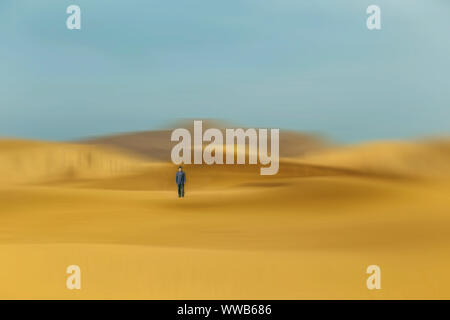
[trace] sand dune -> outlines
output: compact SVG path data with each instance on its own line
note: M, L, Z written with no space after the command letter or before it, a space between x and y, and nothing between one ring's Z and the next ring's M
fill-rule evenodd
M137 298L158 299L196 299L200 298L229 299L267 299L271 298L284 299L381 299L410 298L423 299L448 297L449 279L437 276L446 273L449 264L448 257L442 250L431 249L421 255L422 259L417 259L417 253L406 251L400 256L396 250L340 251L315 252L311 250L300 252L273 251L207 250L148 246L65 244L0 245L0 257L3 266L0 280L3 285L1 296L13 299L123 299ZM362 284L365 280L363 267L375 261L386 268L382 283L387 285L381 290L368 291ZM82 290L67 290L63 285L67 276L61 271L76 261L82 269ZM430 268L429 259L443 261ZM423 282L427 282L428 290L424 290ZM29 261L35 262L30 268Z
M300 163L309 164L354 170L361 172L385 175L419 177L446 178L450 178L450 139L443 139L416 141L389 141L369 143L352 146L336 148L331 148L317 152L312 152L298 159Z
M189 177L187 184L192 189L197 191L204 190L223 189L244 186L259 187L265 187L286 185L290 184L290 179L302 177L339 176L359 176L365 174L360 172L344 169L337 169L320 166L301 164L295 162L288 159L282 159L280 163L280 169L278 175L268 176L260 176L260 169L259 165L183 165L185 171ZM75 177L65 177L61 179L48 182L43 182L44 185L61 185L86 188L102 189L133 190L164 191L173 190L174 186L174 173L177 169L177 166L170 163L160 162L150 162L132 174L126 175L114 175L100 179L83 179Z
M122 153L116 150L112 150L107 148L96 148L92 146L79 145L66 143L56 143L20 140L0 140L0 183L36 183L46 181L87 178L97 178L128 174L134 172L144 164L144 161L135 156Z
M170 161L170 153L176 142L172 143L170 138L173 129L148 131L120 134L81 140L76 143L113 147L156 161ZM279 139L280 143L280 157L292 157L302 155L308 152L322 149L332 144L330 142L321 137L308 134L291 131L281 130ZM203 121L203 129L212 128L219 128L224 135L224 129L227 125L223 123L212 121ZM186 128L193 134L193 121L182 121L173 125L173 128ZM267 143L270 145L270 135ZM235 126L227 126L234 128Z
M448 148L446 142L395 143L387 142L324 151L309 155L282 158L278 176L259 176L259 166L243 165L187 165L186 199L177 199L174 178L176 166L168 162L156 161L152 154L141 159L132 152L100 146L15 140L1 140L0 145L0 272L0 298L52 298L75 299L116 298L134 299L157 298L161 299L232 298L252 299L349 298L449 298L450 238L450 183L444 177L448 164ZM382 291L369 291L365 286L366 266L377 263L382 269ZM66 266L77 263L82 269L82 291L72 291L65 288ZM410 177L427 177L426 181Z

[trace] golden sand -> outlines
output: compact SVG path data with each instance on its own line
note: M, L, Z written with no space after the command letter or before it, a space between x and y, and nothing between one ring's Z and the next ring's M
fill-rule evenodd
M92 299L103 298L110 299L362 299L441 299L450 297L450 189L448 162L450 155L444 145L427 142L393 146L388 143L332 150L310 156L281 159L279 175L260 177L259 166L187 166L186 199L177 199L174 164L148 161L120 151L85 145L2 140L0 148L0 298L19 299ZM80 265L82 274L82 290L66 289L66 267L73 264ZM381 290L368 290L366 268L373 263L381 267Z

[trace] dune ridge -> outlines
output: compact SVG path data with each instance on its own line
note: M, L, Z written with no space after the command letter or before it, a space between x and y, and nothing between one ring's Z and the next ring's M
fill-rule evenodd
M381 141L328 149L310 153L302 157L297 158L299 163L310 164L325 166L332 166L336 168L351 169L367 173L391 175L417 177L442 178L450 178L450 138L440 138L415 141Z
M96 137L76 141L76 143L83 144L92 144L98 146L105 146L123 150L127 152L159 162L164 162L171 161L170 156L171 151L176 142L171 142L171 135L173 128L186 128L193 135L193 121L181 121L174 124L172 129L147 131L126 133ZM332 145L331 142L320 136L292 131L285 130L281 130L279 139L280 143L280 157L292 157L302 155L314 150L319 150ZM220 122L210 120L208 121L203 121L203 127L205 131L208 128L216 128L220 130L225 137L225 128L227 124ZM270 145L270 134L267 141ZM228 126L233 128L236 126Z
M110 148L96 148L92 146L79 145L66 143L46 142L19 140L0 140L0 183L19 183L23 184L65 179L95 178L108 177L119 175L128 174L134 172L143 166L145 162L136 156L127 154Z

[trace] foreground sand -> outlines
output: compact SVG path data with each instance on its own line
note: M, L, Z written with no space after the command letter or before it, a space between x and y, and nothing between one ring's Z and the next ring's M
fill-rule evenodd
M102 298L143 299L279 299L421 298L430 299L450 298L450 198L450 184L448 179L399 177L368 174L362 172L303 164L283 159L278 176L262 178L255 167L187 167L188 179L186 199L178 199L172 184L166 180L173 179L173 165L161 163L140 164L135 159L131 162L139 168L131 173L108 171L100 176L61 175L58 179L37 180L35 171L28 182L19 184L0 183L0 298L34 298L91 299ZM378 264L382 271L382 290L369 291L366 287L366 266ZM66 289L66 266L78 264L82 271L82 287L80 291Z

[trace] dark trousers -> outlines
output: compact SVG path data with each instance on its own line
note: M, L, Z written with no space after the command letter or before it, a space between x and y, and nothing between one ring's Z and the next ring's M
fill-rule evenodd
M184 197L184 184L178 184L178 196L180 197Z

